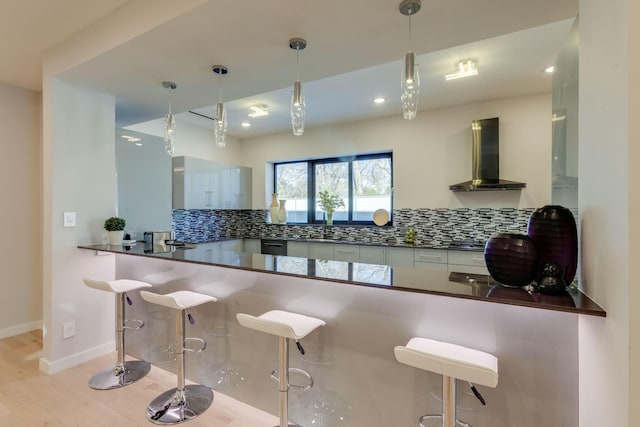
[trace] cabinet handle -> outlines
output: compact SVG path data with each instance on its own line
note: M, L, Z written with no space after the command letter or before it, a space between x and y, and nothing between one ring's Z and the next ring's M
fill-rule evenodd
M432 255L420 254L417 256L421 259L424 259L440 261L442 260L442 256L438 255Z
M341 249L336 249L336 251L343 253L355 253L355 250L351 249L353 250Z

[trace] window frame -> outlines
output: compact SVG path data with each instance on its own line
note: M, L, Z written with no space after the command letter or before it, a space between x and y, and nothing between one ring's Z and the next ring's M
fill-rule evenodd
M393 188L393 151L384 152L331 157L277 162L273 162L273 191L277 193L277 166L298 163L307 163L307 223L295 222L288 222L292 224L305 224L314 225L323 224L324 220L315 220L317 208L315 201L317 197L315 190L316 184L316 166L326 164L347 162L349 188L348 186L348 203L347 220L333 220L333 225L375 225L372 219L368 221L353 221L354 210L353 162L358 161L376 159L389 159L390 165L390 172L391 188L390 201L391 211L393 211L394 192ZM392 223L391 212L387 226Z

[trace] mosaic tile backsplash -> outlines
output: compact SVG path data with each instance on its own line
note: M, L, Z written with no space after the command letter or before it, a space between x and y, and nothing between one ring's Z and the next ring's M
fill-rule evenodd
M415 230L415 243L436 246L445 246L452 241L486 241L495 231L526 233L527 222L534 209L496 208L461 208L453 209L443 208L433 209L422 208L418 209L398 209L393 211L392 220L394 225L381 227L373 226L348 226L336 225L325 228L321 225L291 224L270 224L268 210L172 210L172 228L175 232L177 240L199 243L226 238L311 238L320 237L324 231L329 238L350 240L368 243L403 241L406 230L411 227Z

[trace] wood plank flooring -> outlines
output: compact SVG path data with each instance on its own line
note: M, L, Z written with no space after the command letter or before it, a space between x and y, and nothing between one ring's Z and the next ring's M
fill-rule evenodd
M18 426L23 427L81 427L100 426L117 427L154 426L144 417L147 404L160 393L176 386L176 376L153 366L148 375L134 384L116 390L100 391L90 389L87 382L94 373L113 364L116 359L115 352L53 375L46 375L38 370L38 362L42 349L42 339L41 330L0 340L0 427ZM224 395L214 390L214 402L206 412L184 425L191 427L271 427L279 422L277 418Z

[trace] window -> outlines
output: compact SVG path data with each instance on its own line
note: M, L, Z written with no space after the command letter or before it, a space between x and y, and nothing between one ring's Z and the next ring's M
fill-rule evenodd
M342 199L344 206L336 210L333 215L334 223L351 224L372 224L373 211L381 208L392 212L392 153L379 153L381 154L358 155L345 158L332 158L290 162L274 164L274 187L279 199L286 199L287 216L290 223L323 223L327 214L318 205L318 193L323 190L337 195Z

